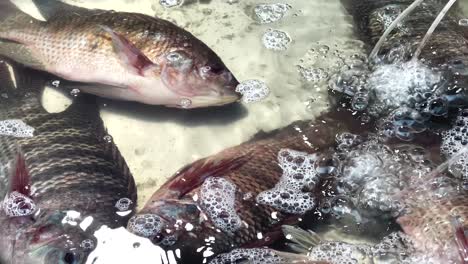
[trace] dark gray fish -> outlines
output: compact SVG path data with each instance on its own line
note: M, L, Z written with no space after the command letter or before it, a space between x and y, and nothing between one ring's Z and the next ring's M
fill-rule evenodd
M28 138L29 130L21 129L16 123L0 128L0 165L0 197L5 197L0 215L0 259L9 263L50 263L71 264L84 263L96 244L93 232L103 224L113 228L125 225L135 206L137 197L134 180L123 158L107 133L99 114L99 108L91 95L80 95L65 112L50 114L42 107L40 99L45 77L35 71L26 69L16 64L3 60L0 63L0 121L10 120L20 120L34 129L33 136Z

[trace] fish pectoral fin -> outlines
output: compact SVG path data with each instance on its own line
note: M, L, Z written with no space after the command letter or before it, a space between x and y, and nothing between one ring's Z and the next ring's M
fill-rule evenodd
M106 26L100 25L100 28L106 32L111 36L114 49L117 54L123 63L132 71L136 73L141 76L144 76L145 72L151 70L158 70L160 67L155 64L140 50L136 47L126 38L120 34L119 34L110 28Z
M26 196L31 196L30 183L30 175L26 165L25 158L23 154L19 151L12 167L10 174L10 187L9 192L11 193L16 192L22 194Z
M154 194L152 198L172 198L177 199L181 197L203 184L204 181L209 177L221 177L238 168L244 165L250 158L251 153L239 156L224 158L205 158L194 162L184 167L167 181L167 183L160 187L158 191Z
M288 243L291 249L298 253L309 253L310 249L316 246L321 242L321 238L313 231L307 231L298 227L286 225L282 226L283 233L286 238L293 243Z

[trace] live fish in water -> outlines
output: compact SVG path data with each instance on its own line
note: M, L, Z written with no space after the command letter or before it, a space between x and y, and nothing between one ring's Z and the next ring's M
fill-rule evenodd
M180 249L182 255L189 256L185 260L203 259L239 247L252 247L271 244L282 236L281 225L287 223L296 223L301 216L315 208L322 196L328 193L328 177L335 172L325 153L335 142L335 133L351 129L349 122L336 122L337 116L345 117L345 121L354 119L350 113L333 112L321 116L315 121L300 121L280 130L256 136L253 140L190 164L179 171L151 197L142 210L129 221L128 230L138 235L146 237L167 249Z
M85 92L116 99L139 102L152 105L162 105L183 108L192 108L222 105L234 102L240 99L240 94L234 91L238 82L219 57L204 43L188 32L168 21L142 14L82 8L66 4L56 0L34 0L37 6L46 21L37 20L21 11L10 0L1 0L0 5L0 53L16 61L39 70L47 71L66 80L77 82L72 85Z
M85 263L88 255L93 249L97 242L93 235L95 231L103 225L113 228L125 226L134 211L137 197L134 180L124 160L114 143L110 140L99 114L99 108L92 95L79 95L66 111L59 113L49 113L42 107L40 99L45 80L44 75L36 71L27 69L12 62L2 59L0 63L0 132L8 130L11 134L0 133L0 197L4 198L0 212L0 260L9 263L22 264L49 263L70 264Z

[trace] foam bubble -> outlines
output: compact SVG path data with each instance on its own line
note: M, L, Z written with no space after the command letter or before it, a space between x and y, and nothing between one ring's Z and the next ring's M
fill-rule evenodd
M458 116L452 129L442 132L442 139L441 150L442 154L446 156L446 158L450 158L455 155L461 150L468 145L468 111L465 110ZM450 163L449 169L452 174L457 177L462 178L466 181L468 181L468 153L464 152L460 156L459 158Z
M317 261L323 261L335 264L353 264L364 263L364 260L369 257L367 248L363 246L356 245L350 244L343 242L323 242L318 245L312 248L308 255L312 260Z
M140 214L132 217L129 221L127 229L131 232L139 236L150 238L160 234L162 230L164 225L161 219L158 215L152 214Z
M131 199L127 198L121 198L116 202L115 206L118 210L122 212L123 211L128 211L133 203Z
M290 5L283 3L278 3L274 4L262 4L258 5L254 8L254 12L256 16L256 18L261 24L265 24L274 22L279 20L283 18L286 13L291 7Z
M166 8L171 8L177 6L181 6L184 2L184 0L161 0L159 1L162 6Z
M209 262L209 264L225 264L238 263L242 262L247 261L252 264L269 264L286 263L284 259L279 256L272 250L264 248L243 248L239 249L236 249L228 253L218 255L218 256Z
M232 183L225 179L216 177L207 178L200 189L200 205L216 227L225 232L235 232L241 227L242 221L236 212L235 205L236 191L237 187Z
M264 99L269 95L270 91L270 90L267 85L263 82L258 80L246 80L239 84L236 88L236 92L240 92L243 96L242 98L243 102L247 103L251 103L260 101Z
M265 32L265 33L262 38L263 43L266 48L269 49L277 51L283 51L288 49L289 45L292 40L290 36L285 32L278 30L270 29Z
M93 250L95 248L95 244L93 240L91 239L87 239L83 240L80 244L80 247L86 250Z
M319 158L314 154L309 155L308 153L296 151L288 149L281 149L278 154L278 159L280 167L283 169L283 174L280 180L273 189L262 192L256 197L256 201L260 204L268 205L282 212L294 214L303 214L316 206L316 202L314 196L310 191L314 189L319 179L319 178L315 169L315 161Z
M21 120L13 119L11 120L6 120L0 121L0 135L18 137L22 138L29 137L33 137L34 132L34 128L29 126Z
M458 23L459 23L460 26L468 27L468 18L462 18L464 19L460 19Z
M11 192L5 199L3 203L3 209L8 217L16 217L32 215L36 210L36 205L32 199L18 192Z

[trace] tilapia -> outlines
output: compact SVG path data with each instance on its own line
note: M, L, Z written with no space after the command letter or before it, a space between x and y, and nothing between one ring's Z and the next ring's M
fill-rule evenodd
M103 225L113 228L125 226L135 207L137 196L134 180L124 160L116 146L110 139L99 115L99 108L92 95L80 94L68 109L60 113L48 113L41 105L41 88L45 84L44 75L3 59L0 63L0 120L20 120L33 130L32 134L0 135L0 198L4 198L0 212L0 259L6 263L25 264L41 263L48 264L53 263L70 264L85 263L88 255L95 245L94 231ZM18 127L11 126L6 128L19 132Z
M57 0L34 0L37 6L46 21L37 20L21 11L8 0L1 0L0 5L0 54L39 70L46 71L66 80L76 82L73 86L85 92L116 99L139 102L152 105L162 105L181 108L191 108L223 105L237 101L241 97L235 90L238 82L216 53L201 41L185 30L168 21L143 14L81 8L68 5Z
M198 259L228 251L235 247L252 247L271 244L281 237L281 224L298 222L298 218L308 212L313 211L321 197L328 194L328 176L334 172L325 152L335 144L335 136L338 132L361 128L359 122L355 123L350 112L333 112L324 114L313 121L298 121L285 128L269 133L261 133L249 141L238 146L227 149L217 154L197 161L184 167L155 192L141 211L129 221L128 230L140 236L147 237L154 243L162 246L167 249L179 249L186 258L182 257L184 261ZM338 117L346 122L337 122Z

